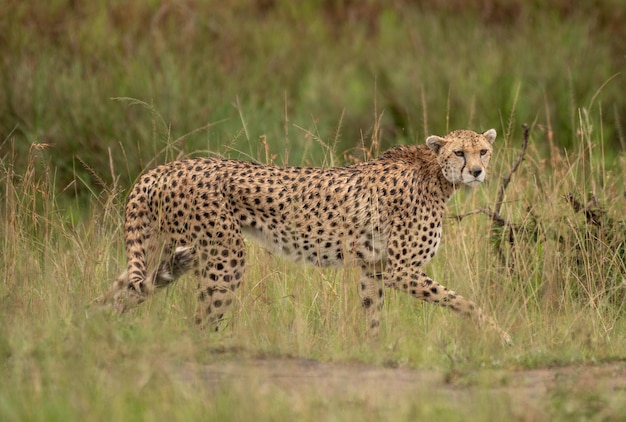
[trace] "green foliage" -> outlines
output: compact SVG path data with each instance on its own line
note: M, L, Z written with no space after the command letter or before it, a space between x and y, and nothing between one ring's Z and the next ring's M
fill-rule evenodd
M420 142L427 135L457 128L485 129L499 124L509 136L514 129L506 119L513 111L521 121L536 121L538 141L559 147L575 148L579 108L604 111L606 151L625 147L620 117L626 113L622 75L625 4L609 0L594 2L592 8L570 8L558 0L530 4L520 1L460 2L452 0L428 2L281 1L191 2L53 1L41 2L8 0L0 12L0 84L0 156L5 157L12 138L19 157L26 157L31 142L51 144L50 159L55 168L57 189L61 190L80 179L71 192L82 194L100 183L92 174L109 175L112 166L120 177L121 188L127 188L144 167L171 157L159 154L176 138L205 126L175 146L186 153L220 152L232 157L257 156L258 136L265 134L280 163L319 162L321 156L308 146L312 137L328 142L339 131L338 153L360 147L374 132L373 119L381 114L381 145ZM147 108L114 98L138 98ZM15 164L26 166L23 158Z

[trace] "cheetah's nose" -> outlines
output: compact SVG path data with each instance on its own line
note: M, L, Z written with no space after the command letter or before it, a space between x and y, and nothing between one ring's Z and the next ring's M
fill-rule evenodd
M475 167L471 169L470 168L469 173L474 177L478 177L482 172L482 168L478 167Z

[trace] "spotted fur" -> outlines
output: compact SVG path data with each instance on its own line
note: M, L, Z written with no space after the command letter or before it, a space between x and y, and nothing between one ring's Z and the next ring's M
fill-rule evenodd
M394 147L375 160L350 166L334 168L282 167L213 158L200 158L177 161L154 168L141 176L131 191L126 210L125 233L128 267L101 301L110 302L121 312L142 302L156 290L171 283L188 270L192 270L198 282L198 302L195 319L198 324L216 327L233 300L233 293L243 281L245 266L244 236L257 240L272 252L285 255L295 260L324 267L359 266L361 270L359 293L369 330L375 335L378 330L385 286L402 291L427 302L438 304L474 318L498 331L506 342L510 341L509 335L503 331L472 302L434 281L421 270L432 259L440 242L445 205L458 186L478 184L484 180L496 132L492 129L482 134L466 130L455 131L444 137L430 136L425 145Z

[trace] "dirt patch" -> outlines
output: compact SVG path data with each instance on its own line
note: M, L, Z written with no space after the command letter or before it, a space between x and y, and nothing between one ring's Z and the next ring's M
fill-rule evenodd
M359 364L328 363L305 359L243 359L218 362L206 365L188 364L176 368L173 376L186 382L200 383L206 388L217 389L227 386L245 386L260 391L270 391L278 389L294 400L302 400L307 397L316 397L344 401L362 400L379 408L393 407L408 400L423 400L426 393L457 406L473 402L478 397L491 397L504 403L511 413L525 419L530 415L540 413L548 400L573 397L580 393L602 395L604 402L626 403L626 362L615 362L591 366L587 365L529 370L480 370L460 373L418 369L388 368Z

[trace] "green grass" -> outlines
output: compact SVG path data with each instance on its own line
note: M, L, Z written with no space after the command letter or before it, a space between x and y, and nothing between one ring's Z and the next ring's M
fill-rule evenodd
M624 156L622 48L624 5L618 1L596 1L592 10L573 11L554 0L519 9L523 2L495 1L492 8L443 0L426 4L363 2L239 2L235 5L185 2L9 2L0 9L0 216L0 420L268 420L525 419L515 407L524 408L526 419L624 419L624 391L557 378L536 407L527 408L499 389L510 384L513 371L618 362L626 358L624 223L626 168ZM395 144L423 142L425 135L460 128L499 130L489 183L475 191L460 191L448 205L451 216L494 205L501 177L508 173L521 146L521 122L530 122L532 139L525 160L507 190L501 215L522 229L511 249L506 230L495 231L484 213L445 222L443 245L426 271L439 282L476 301L515 338L510 348L457 315L388 290L379 341L367 340L356 288L359 274L352 270L321 270L289 263L250 243L246 280L223 333L199 332L193 323L195 281L188 276L129 314L118 316L94 308L91 303L125 267L122 230L124 194L142 169L182 156L214 153L264 162L324 165L352 162ZM204 365L272 359L304 358L344 365L430 370L446 375L446 388L423 387L385 402L379 395L304 393L294 395L259 375L214 385L201 375ZM605 219L600 231L563 198L570 193L583 202L594 194ZM179 371L186 365L197 365L198 371Z
M40 3L10 0L0 13L2 33L0 72L0 153L6 155L12 138L21 158L26 157L31 142L50 143L59 190L72 184L78 174L87 184L72 185L72 192L83 195L98 184L84 164L109 178L109 152L123 188L127 188L142 169L154 161L172 158L162 153L168 142L207 124L211 126L180 141L175 147L186 152L220 152L232 157L257 156L259 135L266 135L279 163L321 162L320 149L310 147L311 138L333 139L339 130L338 152L351 152L372 135L374 118L381 114L381 146L419 142L427 136L461 128L514 130L507 119L513 109L518 121L536 122L538 145L576 148L579 110L585 109L594 116L603 115L604 142L609 158L626 145L621 117L625 112L622 39L626 36L623 23L626 7L617 0L596 1L591 9L582 6L570 10L558 0L533 3L505 0L463 6L452 0L416 4L400 0L389 3L370 0L360 5L349 2L240 1L229 3L179 1L174 3L101 1L77 4L61 0ZM115 99L124 97L142 100L148 108ZM23 158L15 165L26 166ZM292 141L284 148L286 136Z
M130 314L116 316L92 306L91 301L104 291L125 265L122 247L122 196L114 185L90 197L90 217L77 216L54 189L55 171L47 148L33 143L24 173L16 173L9 164L2 167L3 198L2 253L0 269L3 273L0 324L0 379L0 412L3 420L109 419L248 419L254 415L268 420L293 419L365 420L431 418L461 419L470 410L477 421L518 416L514 398L496 390L511 370L586 365L623 360L626 343L623 301L615 301L615 292L623 296L625 264L618 245L581 251L568 242L594 232L563 198L569 192L583 197L593 190L608 218L623 224L625 166L606 168L598 164L594 153L584 147L566 157L556 153L549 168L532 141L525 160L506 191L502 214L519 225L541 225L541 237L519 238L515 249L505 248L499 256L487 216L480 214L446 222L442 247L427 271L434 279L475 300L512 335L516 344L505 348L494 333L484 333L470 321L397 292L388 291L379 341L367 340L357 293L358 273L352 270L323 270L291 263L249 244L247 281L222 333L201 332L193 325L194 283L189 275ZM253 359L287 359L295 357L346 364L363 363L379 367L432 369L447 375L463 399L451 406L449 389L429 391L427 385L418 395L433 394L427 405L414 403L401 395L391 401L371 400L359 395L335 397L313 392L296 396L258 376L214 385L194 371L187 375L176 368ZM538 418L605 414L615 419L625 416L619 393L593 384L583 391L568 385L555 385L533 414ZM499 137L489 184L475 191L460 191L450 203L450 214L459 214L492 204L502 176L508 172L518 151L519 139ZM583 132L592 142L595 135Z

